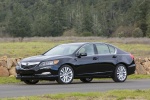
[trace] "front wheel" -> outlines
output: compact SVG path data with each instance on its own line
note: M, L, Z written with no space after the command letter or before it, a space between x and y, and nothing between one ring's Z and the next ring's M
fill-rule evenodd
M35 84L39 82L39 80L24 80L24 83L29 84Z
M127 76L127 71L126 67L122 64L119 64L116 68L114 73L113 80L116 82L124 82L126 80Z
M88 83L92 81L94 79L92 78L80 78L80 80L84 83Z
M57 80L56 81L61 84L68 84L72 82L74 77L74 72L71 66L67 65L63 65L59 70L58 75L59 75Z

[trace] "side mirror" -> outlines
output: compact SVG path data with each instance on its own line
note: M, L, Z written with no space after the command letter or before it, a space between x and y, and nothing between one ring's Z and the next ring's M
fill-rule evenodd
M79 57L79 58L83 56L87 56L87 53L79 53L78 52L77 57Z

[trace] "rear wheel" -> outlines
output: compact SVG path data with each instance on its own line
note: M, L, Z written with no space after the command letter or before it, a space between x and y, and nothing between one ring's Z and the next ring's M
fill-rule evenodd
M122 64L119 64L116 68L114 73L113 80L116 82L124 82L126 80L127 76L127 71L126 67Z
M63 65L60 69L58 73L58 75L59 75L57 80L56 81L61 84L68 84L72 82L74 77L74 72L71 66L67 65Z
M85 83L88 83L92 81L94 79L92 78L80 78L81 81Z
M24 83L29 84L35 84L39 82L39 80L24 80Z

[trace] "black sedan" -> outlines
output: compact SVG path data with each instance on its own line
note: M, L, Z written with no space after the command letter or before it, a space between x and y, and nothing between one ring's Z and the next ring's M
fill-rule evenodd
M123 82L127 79L127 75L134 74L135 68L134 56L127 52L123 51L116 47L106 43L69 43L67 44L63 44L56 46L53 48L44 53L44 54L27 58L24 59L20 61L16 67L16 70L17 74L16 78L19 79L27 84L35 84L41 80L49 80L54 81L55 79L58 83L65 84L71 83L74 79L79 79L83 82L91 82L93 78L111 78L116 82Z

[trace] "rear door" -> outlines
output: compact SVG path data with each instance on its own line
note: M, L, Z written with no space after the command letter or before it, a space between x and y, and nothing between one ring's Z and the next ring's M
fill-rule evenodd
M107 74L111 74L115 68L115 65L117 61L116 57L117 59L117 57L115 53L116 53L116 49L112 46L102 43L96 43L95 45L97 50L98 60L97 70L99 73L100 74L104 74L102 75Z

